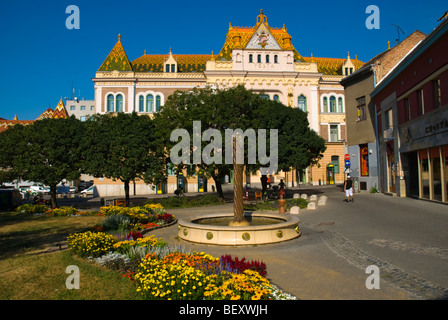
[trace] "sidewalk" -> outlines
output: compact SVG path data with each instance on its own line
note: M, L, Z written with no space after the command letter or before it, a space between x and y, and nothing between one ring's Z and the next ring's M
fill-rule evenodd
M365 223L360 219L347 220L359 207L363 201L371 201L380 205L386 198L393 203L405 200L381 195L357 194L355 203L343 203L344 195L338 187L320 187L298 190L299 193L319 193L328 196L328 204L315 210L305 210L300 213L300 223L301 237L282 243L248 247L218 246L191 243L177 238L178 225L155 230L151 233L173 245L180 245L193 251L204 251L217 257L227 254L250 260L261 260L266 263L269 279L279 287L301 299L314 300L327 299L344 300L359 299L376 300L389 299L398 300L436 298L448 294L446 287L430 282L423 278L417 278L403 269L398 268L382 258L382 251L366 251L365 240L358 243L356 236L349 240L346 236L359 235L354 230L360 229L363 236L370 241L374 239L376 233L374 224L369 228L360 228ZM172 209L168 211L179 218L203 213L218 212L233 212L233 203L228 203L224 205L182 209ZM380 289L366 289L366 280L370 273L366 274L366 266L377 263L381 270ZM427 287L425 295L416 295L419 286ZM442 260L440 267L444 268L446 260ZM440 245L447 247L446 238ZM441 205L440 211L446 210L446 206ZM383 238L391 237L381 232ZM448 221L448 213L443 220ZM371 254L378 253L379 258ZM371 217L366 222L371 224ZM441 273L446 272L446 267Z

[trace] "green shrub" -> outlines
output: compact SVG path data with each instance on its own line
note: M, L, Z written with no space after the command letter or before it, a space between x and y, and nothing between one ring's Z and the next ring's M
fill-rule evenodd
M111 215L106 217L106 219L102 222L102 226L105 231L114 230L126 230L130 229L131 219L123 214L118 214L120 215Z
M49 209L44 205L39 205L27 204L23 204L16 208L16 211L19 212L27 214L31 214L46 213L46 211Z
M52 214L55 216L67 216L76 215L78 211L77 209L73 207L63 206L62 207L51 210Z

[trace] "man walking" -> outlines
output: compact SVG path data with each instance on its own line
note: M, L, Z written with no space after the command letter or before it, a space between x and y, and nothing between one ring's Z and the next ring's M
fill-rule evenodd
M347 175L347 179L344 183L344 190L347 198L347 202L350 202L350 197L353 203L354 202L353 191L353 182L351 179L350 175Z

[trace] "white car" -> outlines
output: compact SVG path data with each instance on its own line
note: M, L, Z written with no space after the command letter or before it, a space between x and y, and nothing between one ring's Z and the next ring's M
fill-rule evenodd
M94 185L93 185L88 188L81 191L81 195L85 196L83 197L89 196L87 195L93 196L95 187Z
M28 189L30 189L32 194L37 194L35 193L41 194L45 194L50 193L50 188L41 186L32 186Z

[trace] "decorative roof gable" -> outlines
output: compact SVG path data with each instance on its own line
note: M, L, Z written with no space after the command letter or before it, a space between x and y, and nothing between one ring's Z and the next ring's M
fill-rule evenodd
M53 113L52 118L68 118L68 115L66 110L64 104L62 97L61 97L60 101L56 107Z
M133 71L132 67L130 63L123 47L121 43L121 36L119 33L118 37L118 41L109 54L101 66L97 71L115 71L113 70L122 71Z
M291 43L291 37L287 32L285 26L281 28L273 28L268 25L267 18L261 9L260 15L257 18L257 24L253 27L234 27L229 24L229 28L224 45L217 57L216 60L232 60L232 50L239 48L262 48L263 44L265 45L265 49L269 49L267 48L269 42L269 48L274 48L284 50L292 50L294 53L294 61L304 61L301 55L297 51ZM265 38L270 33L270 39Z

